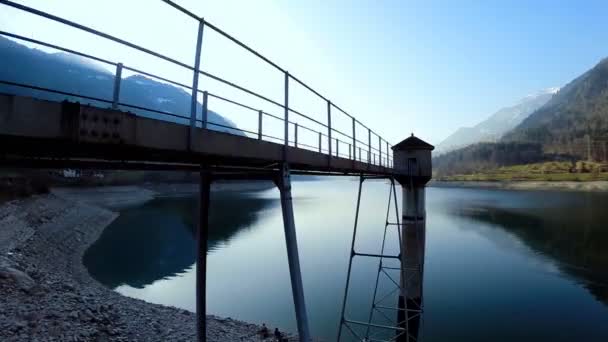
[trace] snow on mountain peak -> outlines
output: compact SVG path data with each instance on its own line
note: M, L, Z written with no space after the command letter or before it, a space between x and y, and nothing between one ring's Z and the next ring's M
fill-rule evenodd
M552 87L542 90L543 93L548 94L556 94L560 89L560 87Z

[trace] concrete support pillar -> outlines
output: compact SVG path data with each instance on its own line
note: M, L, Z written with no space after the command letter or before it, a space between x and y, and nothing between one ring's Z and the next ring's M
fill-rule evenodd
M284 164L277 182L280 193L282 211L284 226L291 283L299 336L299 340L303 342L311 342L311 337L308 322L304 296L300 265L295 226L295 222L291 189L290 173L288 165Z
M209 169L205 166L201 166L200 178L199 207L199 220L196 233L196 253L197 257L196 272L196 303L197 325L197 331L198 341L202 342L206 341L206 270L207 257L208 235L208 221L210 197L211 175Z
M401 292L399 300L399 306L402 310L398 318L399 322L403 322L402 326L406 328L408 332L407 337L398 340L410 342L417 340L419 333L420 322L423 304L423 286L425 250L426 220L425 222L425 189L424 185L402 184L402 245L401 256L402 260L401 281Z

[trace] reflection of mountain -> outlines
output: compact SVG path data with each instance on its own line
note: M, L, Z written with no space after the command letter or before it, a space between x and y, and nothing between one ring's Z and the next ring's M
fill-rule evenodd
M85 254L83 262L93 277L105 285L112 288L125 284L133 287L140 288L162 278L173 276L184 271L195 263L195 247L194 236L197 211L196 198L156 199L140 207L132 208L122 211L116 221L105 230L97 242L90 247ZM210 210L209 250L211 251L229 240L241 230L249 227L256 219L259 212L274 204L274 200L255 197L244 193L226 192L228 193L213 193Z
M496 207L477 207L473 209L460 211L457 213L472 219L497 226L513 234L533 250L555 260L562 271L580 280L583 284L596 298L608 305L608 254L605 249L608 244L608 213L589 203L584 209L574 208L570 211L559 208L548 208L529 210L500 208Z

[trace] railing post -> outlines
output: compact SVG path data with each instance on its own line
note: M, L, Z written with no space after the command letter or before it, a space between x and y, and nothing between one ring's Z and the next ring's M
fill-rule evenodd
M352 117L352 132L353 136L352 137L353 155L356 153L354 153L356 146L356 122L354 117ZM356 159L355 157L354 159Z
M327 112L328 120L327 118L328 124L328 155L331 157L327 160L329 160L331 159L332 151L332 140L331 117L331 103L328 99L327 104Z
M262 135L263 125L262 127L263 119L263 112L264 111L260 110L258 112L258 140L262 140Z
M322 153L322 133L320 132L318 132L318 141L319 153Z
M382 150L381 146L382 146L381 142L381 138L382 137L378 136L379 146L379 166L382 166Z
M197 39L196 46L194 65L191 99L190 127L189 133L189 137L188 141L190 148L192 145L192 140L196 126L196 111L197 105L198 85L200 65L200 60L202 44L204 26L205 24L204 19L200 19L199 22Z
M123 65L122 63L118 63L116 66L116 72L114 81L113 94L112 105L112 109L118 109L119 98L120 92L121 81Z
M289 135L288 137L289 131L289 74L286 70L285 74L284 85L284 141L284 145L287 146L289 145Z
M359 161L361 162L362 161L361 156L361 147L358 148Z
M339 141L336 137L335 142L336 140L336 157L339 157Z
M353 145L349 144L348 144L348 158L350 159L354 159L352 158L351 147Z
M294 136L294 144L297 149L298 147L298 125L297 123L293 124L295 125Z
M389 144L387 140L386 143L386 166L389 167L390 167L389 156L390 158L389 153Z
M371 129L368 128L368 164L371 163L371 153L372 155L371 146Z
M208 92L204 90L203 95L202 114L202 127L203 129L207 129L208 127Z

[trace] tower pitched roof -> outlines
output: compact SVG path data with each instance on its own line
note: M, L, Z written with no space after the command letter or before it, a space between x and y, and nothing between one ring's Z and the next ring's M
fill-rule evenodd
M430 150L430 151L434 150L434 146L422 140L417 137L412 133L410 137L409 137L397 144L392 147L393 150Z

